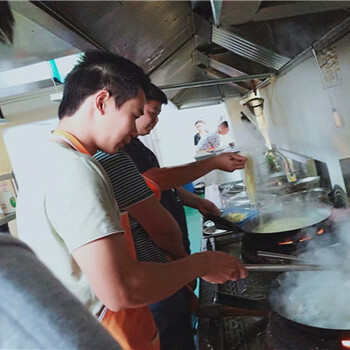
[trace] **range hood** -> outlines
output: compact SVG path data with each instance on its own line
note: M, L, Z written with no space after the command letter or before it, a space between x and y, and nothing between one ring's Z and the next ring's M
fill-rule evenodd
M11 48L0 48L1 58L0 71L76 53L93 47L117 53L132 60L149 73L154 83L163 88L170 100L179 108L184 108L219 103L227 97L243 97L253 89L267 83L272 75L277 77L286 73L312 55L312 46L318 51L350 32L350 1L212 1L30 1L11 2L16 22L15 45ZM52 81L41 82L34 89L51 88L55 92ZM208 85L207 81L215 81Z

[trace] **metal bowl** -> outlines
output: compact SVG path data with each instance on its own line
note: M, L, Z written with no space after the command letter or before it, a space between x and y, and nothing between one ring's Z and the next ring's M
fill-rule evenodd
M239 180L241 181L235 181L224 183L219 185L219 189L223 194L228 195L234 195L243 191L245 185L244 185L243 181Z
M303 178L293 183L292 182L293 191L302 191L317 187L319 184L320 178L319 176L315 176L313 177L309 177Z
M316 187L318 188L313 188L308 190L295 192L293 193L282 196L282 200L284 203L297 202L312 202L326 200L328 199L328 195L330 192L330 190L326 188Z

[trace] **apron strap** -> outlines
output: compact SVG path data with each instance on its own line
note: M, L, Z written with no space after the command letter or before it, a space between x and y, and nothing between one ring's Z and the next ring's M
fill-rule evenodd
M67 143L77 151L88 155L92 156L87 150L83 144L74 136L68 132L64 130L60 129L58 129L54 131L52 135L55 137L60 139L66 142Z
M152 190L156 199L160 200L161 196L161 191L159 186L153 181L147 177L145 175L141 174L149 188Z

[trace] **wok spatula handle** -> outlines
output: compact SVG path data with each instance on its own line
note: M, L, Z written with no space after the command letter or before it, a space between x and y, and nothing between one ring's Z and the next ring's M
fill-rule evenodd
M247 270L251 272L278 272L299 271L319 271L332 270L337 269L337 266L324 265L302 264L246 264L244 265Z

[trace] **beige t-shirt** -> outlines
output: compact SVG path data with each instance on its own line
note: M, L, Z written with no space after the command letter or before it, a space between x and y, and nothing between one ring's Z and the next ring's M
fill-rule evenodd
M107 176L102 168L94 158L73 150L68 146L55 142L50 142L42 157L42 167L36 170L36 181L32 183L24 183L20 185L17 207L17 218L19 238L26 242L70 291L95 314L103 305L97 298L90 287L86 277L73 258L71 254L74 250L90 242L108 235L123 231L120 224L118 208L115 203L113 192Z

